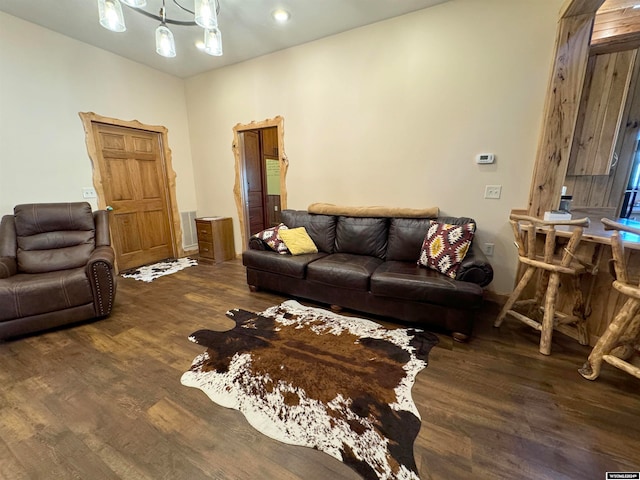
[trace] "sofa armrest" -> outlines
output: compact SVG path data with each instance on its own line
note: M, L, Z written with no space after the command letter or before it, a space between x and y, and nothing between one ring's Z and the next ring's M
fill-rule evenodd
M472 243L471 247L467 253L461 264L456 277L457 280L474 283L484 287L488 285L493 280L493 269L486 256L479 246L474 243Z
M16 274L17 272L17 265L15 257L0 257L0 279L7 278Z
M250 250L254 250L271 251L272 249L262 240L256 237L251 237L249 240L249 248Z
M113 249L109 246L100 246L95 249L90 257L86 268L86 272L92 289L94 300L94 307L97 318L109 315L112 309L115 296L116 282L113 265L115 256Z

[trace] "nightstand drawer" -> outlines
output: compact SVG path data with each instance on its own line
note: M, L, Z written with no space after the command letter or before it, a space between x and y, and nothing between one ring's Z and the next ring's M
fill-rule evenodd
M199 221L196 220L197 235L199 240L203 241L212 242L213 234L213 228L211 222Z
M198 242L200 256L207 258L214 259L214 254L213 243L209 242Z

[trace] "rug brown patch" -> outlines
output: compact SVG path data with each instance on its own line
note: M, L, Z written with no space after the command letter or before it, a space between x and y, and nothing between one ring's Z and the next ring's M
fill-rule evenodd
M338 315L321 309L305 307L293 300L256 314L242 310L229 311L228 316L236 321L236 327L226 332L200 330L190 336L190 340L207 347L206 352L196 357L190 370L183 375L181 381L184 385L200 388L216 403L243 412L250 424L264 434L286 443L311 447L325 452L346 463L367 479L419 479L413 454L413 443L420 429L420 416L411 397L411 388L418 372L425 367L429 351L437 342L435 335L415 329L386 329L368 320Z

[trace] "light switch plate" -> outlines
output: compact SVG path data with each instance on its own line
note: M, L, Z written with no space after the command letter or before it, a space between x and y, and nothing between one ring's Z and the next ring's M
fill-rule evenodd
M84 199L93 199L97 198L97 194L94 188L92 187L83 187L82 190L82 195Z

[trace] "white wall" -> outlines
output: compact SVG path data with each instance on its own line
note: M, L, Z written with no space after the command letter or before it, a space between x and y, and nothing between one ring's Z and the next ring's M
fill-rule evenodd
M81 187L92 187L92 167L86 148L84 131L78 112L92 111L101 115L167 127L174 168L177 174L177 198L180 211L196 210L196 202L183 80L157 71L0 12L0 132L0 215L12 213L14 205L20 203L66 201L83 201Z
M285 149L290 161L288 178L289 208L304 209L313 201L339 204L414 207L439 206L443 214L474 217L480 227L475 241L495 243L495 254L491 259L496 274L492 289L500 294L512 291L515 274L516 254L507 220L510 209L526 206L541 122L560 7L565 0L453 0L445 4L193 77L185 81L199 214L234 216L237 249L241 249L239 228L232 190L234 179L234 161L231 149L233 125L280 116L285 118ZM501 200L484 200L485 184L503 185ZM476 166L475 155L486 152L495 153L498 161L494 165Z
M231 149L233 125L282 115L285 120L285 145L290 164L288 179L289 207L303 209L317 201L340 204L418 207L437 205L444 214L475 217L479 224L478 243L495 242L493 289L500 294L512 290L516 261L507 220L510 209L526 206L550 69L559 9L565 0L452 0L445 4L194 77L185 82L0 12L0 214L10 213L15 204L24 202L81 200L81 187L91 185L91 168L78 111L93 111L101 115L167 126L176 173L179 210L198 210L198 214L234 216L237 250L241 250L239 226L233 195L234 161ZM485 184L503 184L501 200L483 200ZM495 165L477 166L472 160L480 152L496 153Z

